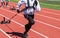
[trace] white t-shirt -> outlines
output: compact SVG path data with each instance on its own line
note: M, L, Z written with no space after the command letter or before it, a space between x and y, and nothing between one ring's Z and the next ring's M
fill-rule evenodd
M20 0L17 5L17 9L20 9L20 7L22 4L26 4L25 5L26 8L28 6L27 1L28 0ZM34 14L34 9L32 8L28 9L27 8L24 12L24 14L30 14L30 15ZM37 0L38 3L36 7L35 5L35 10L38 11L42 10L41 9L39 3L39 1ZM29 5L32 6L33 6L35 0L29 0Z

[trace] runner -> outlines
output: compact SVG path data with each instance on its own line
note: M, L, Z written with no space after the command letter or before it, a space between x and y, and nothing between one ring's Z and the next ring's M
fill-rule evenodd
M25 4L25 7L23 13L24 11L24 16L26 20L27 18L28 22L25 26L24 38L25 37L27 37L27 34L28 32L35 23L34 18L34 14L35 10L38 12L40 12L41 8L40 9L39 1L37 0L20 0L17 5L17 12L20 13L20 8L22 4Z
M6 4L6 8L8 5L9 0L5 0Z
M1 0L1 7L4 7L5 3L5 0Z

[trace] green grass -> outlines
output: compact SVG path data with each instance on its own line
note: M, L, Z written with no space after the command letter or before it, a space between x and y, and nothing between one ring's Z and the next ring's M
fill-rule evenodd
M44 1L43 3L51 4L60 5L60 1L46 1L48 2Z
M20 0L10 0L10 2L16 2L16 3Z
M60 1L50 1L46 2L40 2L41 7L53 9L60 10ZM9 0L12 2L16 2L16 3L20 0Z
M60 5L54 4L42 3L43 2L40 3L41 7L53 9L60 10Z

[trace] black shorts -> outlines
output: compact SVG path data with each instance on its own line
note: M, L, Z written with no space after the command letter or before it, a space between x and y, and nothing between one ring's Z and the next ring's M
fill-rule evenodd
M33 15L29 15L27 14L23 16L27 19L31 17L33 20L34 18L34 13Z

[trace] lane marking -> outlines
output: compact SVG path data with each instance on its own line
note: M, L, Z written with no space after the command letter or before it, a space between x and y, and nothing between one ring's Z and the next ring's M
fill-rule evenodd
M58 15L60 16L60 14L54 13L49 11L43 10L43 12L51 14Z
M58 21L60 21L60 19L55 18L43 15L39 14L36 13L36 15L45 17L51 19Z
M60 28L50 24L37 20L34 20L40 23L42 23L48 26L53 27L60 30Z
M0 28L0 31L4 33L8 38L13 38L11 37L5 32Z

